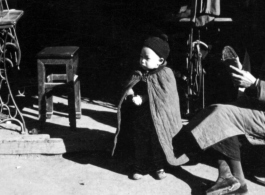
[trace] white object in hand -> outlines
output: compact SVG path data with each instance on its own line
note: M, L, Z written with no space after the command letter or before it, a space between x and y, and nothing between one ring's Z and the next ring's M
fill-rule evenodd
M134 95L134 91L131 89L129 89L127 93L127 96L132 95Z
M137 95L138 96L134 96L132 99L133 103L138 106L142 104L142 100L141 96Z

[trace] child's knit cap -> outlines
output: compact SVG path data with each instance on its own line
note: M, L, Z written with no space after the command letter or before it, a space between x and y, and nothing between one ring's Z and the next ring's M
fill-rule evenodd
M170 50L169 45L167 41L167 36L164 34L159 37L158 36L152 37L150 37L144 41L144 47L147 47L153 50L160 58L164 58L166 60L169 54Z

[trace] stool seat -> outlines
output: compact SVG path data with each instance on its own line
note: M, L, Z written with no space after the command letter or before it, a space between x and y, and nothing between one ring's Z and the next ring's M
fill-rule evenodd
M37 54L37 58L40 59L69 59L74 57L77 52L79 48L80 47L72 46L61 46L57 47L47 47L45 48Z

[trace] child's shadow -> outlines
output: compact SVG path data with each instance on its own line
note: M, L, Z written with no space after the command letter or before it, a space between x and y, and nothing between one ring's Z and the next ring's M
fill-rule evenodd
M64 157L65 158L72 161L82 164L91 164L101 168L125 175L130 175L130 168L132 164L131 164L129 160L125 160L113 158L110 155L110 150L109 152L95 151L96 152L73 153L65 154ZM194 175L189 172L185 170L180 166L176 167L170 166L165 167L165 171L169 174L173 175L177 178L188 184L190 186L192 195L203 195L208 188L214 184L214 182ZM151 175L152 176L155 180L155 176ZM130 178L131 180L130 176L127 178Z
M165 169L167 173L169 173L173 175L177 178L181 180L189 185L191 189L191 195L204 195L206 190L210 188L214 183L213 181L203 178L197 176L187 171L180 166L176 167L170 166Z
M120 174L127 175L131 172L129 171L130 163L128 160L121 160L111 157L111 151L94 151L92 152L91 151L87 152L67 153L63 155L64 158L81 164L91 164L101 168L115 172Z

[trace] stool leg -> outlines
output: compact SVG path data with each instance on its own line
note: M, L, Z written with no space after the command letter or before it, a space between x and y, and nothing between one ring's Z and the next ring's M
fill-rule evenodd
M79 78L78 78L74 85L75 101L75 107L76 117L77 119L81 119L81 114L82 116L81 109L81 99L80 86L80 82Z
M76 119L75 104L74 81L74 70L75 72L74 65L74 61L72 58L66 65L66 67L67 81L70 87L70 93L68 95L69 117L70 127L72 130L76 129Z
M42 130L44 124L46 120L45 112L46 112L45 89L45 67L44 63L40 62L42 61L40 60L37 61L38 69L38 99L39 113L40 129Z
M53 89L46 89L46 118L49 119L50 119L53 114L53 95L51 94L52 90Z
M74 82L72 81L69 82L70 90L70 91L68 95L68 106L69 116L70 128L73 130L77 129L76 128L76 120L75 103L75 99L74 86Z
M74 86L75 100L75 106L76 118L79 119L80 119L82 114L81 111L81 100L80 85L80 81L78 76L77 75L78 64L79 60L78 55L77 53L75 57L72 61L73 67ZM74 78L77 77L76 79Z

